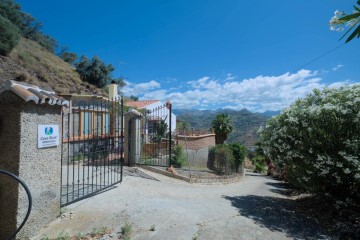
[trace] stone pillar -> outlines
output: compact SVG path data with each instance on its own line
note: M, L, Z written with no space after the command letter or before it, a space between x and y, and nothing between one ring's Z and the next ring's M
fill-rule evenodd
M141 119L142 115L138 112L133 110L132 112L125 113L124 120L124 160L125 164L131 165L136 163L140 161L141 153Z
M245 170L244 163L245 159L241 164L238 169L238 174L242 176L245 176Z
M12 92L4 92L0 96L0 169L6 170L17 175L26 183L30 190L33 198L33 206L31 214L27 222L21 232L17 235L17 239L27 239L36 234L41 227L47 224L58 216L60 209L61 165L61 145L53 147L43 148L39 149L37 142L39 124L51 124L59 126L59 134L61 134L61 107L60 105L38 104L31 102L26 102ZM4 238L16 230L23 220L27 212L28 202L26 193L21 186L6 176L0 176L0 239Z

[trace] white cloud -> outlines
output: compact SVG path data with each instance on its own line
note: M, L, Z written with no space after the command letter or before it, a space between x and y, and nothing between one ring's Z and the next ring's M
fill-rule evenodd
M207 82L210 80L210 77L204 76L206 77L203 77L197 80L186 82L189 84L194 88L199 88L206 87Z
M235 79L237 77L234 77L231 73L227 73L226 76L225 81L230 81Z
M124 93L129 96L133 95L137 96L145 93L151 90L160 88L161 87L160 83L157 82L153 80L151 82L145 83L134 84L129 82L126 82L126 85L124 89Z
M352 82L349 80L344 80L346 81L336 82L332 83L327 86L329 88L338 88L345 85L352 85Z
M222 79L216 79L206 76L199 79L187 82L187 90L183 91L176 89L160 89L160 84L154 81L147 83L130 85L131 92L137 90L148 89L143 91L138 91L137 94L142 99L158 99L163 101L170 100L172 101L174 108L181 108L214 109L221 108L238 109L247 108L253 111L280 110L288 106L296 100L311 92L315 88L323 88L328 85L321 79L321 73L317 71L301 70L295 73L288 73L278 76L265 76L261 75L254 78L239 80L236 78L231 79L232 74L228 74ZM350 81L340 81L329 84L329 87L335 87L350 84ZM131 94L124 92L128 95Z
M332 71L336 71L341 68L345 66L341 64L336 65L338 66L332 68Z

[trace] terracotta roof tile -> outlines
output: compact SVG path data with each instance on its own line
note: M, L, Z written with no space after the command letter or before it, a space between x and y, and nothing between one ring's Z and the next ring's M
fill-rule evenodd
M159 102L159 100L145 100L143 101L129 101L124 103L126 106L135 108L140 109L145 108L145 107L154 103Z
M11 91L17 95L21 98L26 102L32 101L36 103L37 104L42 104L46 103L50 105L62 105L68 107L70 102L61 97L56 95L55 92L48 91L40 88L34 85L32 85L15 81L7 80L9 81L6 81L4 86L0 88L0 94L6 91Z

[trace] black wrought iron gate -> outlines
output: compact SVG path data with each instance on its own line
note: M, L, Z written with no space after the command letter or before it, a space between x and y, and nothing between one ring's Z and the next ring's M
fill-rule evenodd
M71 99L69 108L63 110L63 126L62 152L61 205L64 206L95 194L122 181L123 159L123 145L124 141L123 128L123 102L106 100L102 98L82 98Z
M176 125L175 120L172 116L172 105L169 101L165 104L161 104L151 109L146 109L146 111L143 111L143 118L140 131L141 131L141 152L140 157L135 164L149 165L156 166L169 166L171 163L172 145L173 147L172 133L175 129Z

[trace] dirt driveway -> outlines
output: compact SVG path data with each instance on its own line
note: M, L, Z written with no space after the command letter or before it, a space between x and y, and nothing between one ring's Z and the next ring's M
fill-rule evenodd
M113 189L66 207L64 217L56 220L41 230L40 234L34 239L40 239L44 236L57 237L63 230L71 235L91 232L93 228L106 227L111 228L115 232L121 231L121 227L127 222L133 226L132 239L238 239L330 239L320 231L316 223L302 215L294 212L290 202L284 194L284 185L274 179L256 174L249 173L240 182L224 185L205 185L191 184L142 170L145 173L154 178L151 179L137 176L126 176L123 182ZM154 224L155 231L149 231Z

